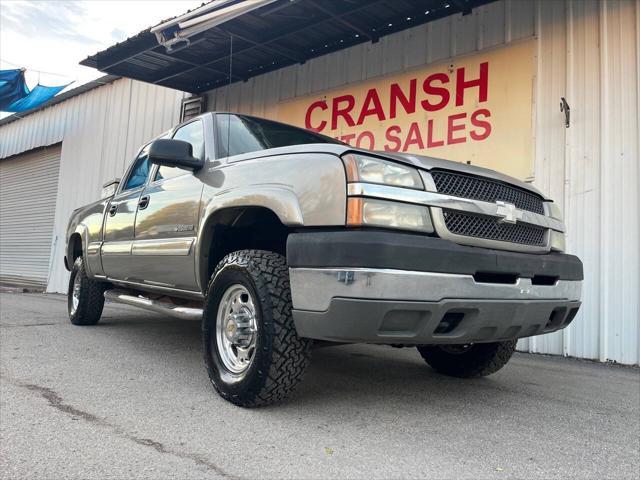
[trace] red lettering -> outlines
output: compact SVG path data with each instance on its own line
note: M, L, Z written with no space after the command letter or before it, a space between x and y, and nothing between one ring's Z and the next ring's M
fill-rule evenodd
M464 123L453 124L456 120L465 119L468 115L465 113L459 113L461 114L450 115L448 118L448 125L447 144L466 143L466 136L458 137L454 137L454 133L458 131L465 130L466 127Z
M447 88L434 86L432 82L440 82L441 84L445 84L449 82L449 78L447 74L443 73L438 73L428 76L423 83L423 91L430 96L440 96L440 101L436 103L432 103L427 99L421 101L421 105L425 111L436 111L445 107L450 99L450 94Z
M419 149L424 149L424 144L421 135L418 123L417 122L413 122L410 127L407 136L403 149L405 153L413 144L417 145Z
M401 141L398 135L401 131L400 127L396 125L388 127L385 133L385 137L388 142L393 142L393 146L388 143L384 145L384 151L391 151L398 152L401 146Z
M355 123L350 113L354 107L355 103L355 98L351 95L343 95L345 96L334 97L332 103L332 112L331 127L334 131L337 127L338 117L342 117L347 124L347 125L353 127ZM340 104L346 102L346 106L341 107Z
M484 102L487 100L488 92L488 62L484 62L480 64L480 74L479 78L471 80L465 80L465 69L464 67L457 69L456 90L456 106L462 106L464 103L464 91L468 88L479 87L478 103Z
M390 119L396 118L397 112L397 104L400 103L407 114L411 114L415 112L416 108L416 89L417 79L411 79L409 85L409 97L406 96L405 93L397 83L392 84L390 88Z
M487 109L480 109L472 113L471 117L471 124L476 127L483 129L482 134L475 130L470 131L470 136L473 140L480 141L485 140L491 133L492 129L491 124L487 121L478 119L481 116L487 118L491 117L491 112Z
M311 118L312 112L316 109L327 110L328 107L326 101L320 100L311 104L307 110L305 117L305 128L313 131L320 132L326 127L327 123L325 120L322 120L317 127L314 127L311 122Z
M356 134L354 133L352 134L347 134L340 137L339 140L340 140L346 143L351 144L351 142L356 136Z
M375 148L375 139L373 133L369 131L363 131L363 132L359 134L356 140L356 147L361 148L366 148L370 150L374 150ZM364 138L367 138L369 141L369 147L363 147L362 144Z
M373 89L369 89L365 97L364 103L357 121L357 125L361 125L364 121L366 116L376 115L379 120L384 120L386 119L383 108L376 89L372 88Z
M443 146L445 141L441 140L433 140L433 119L429 119L428 122L427 146L427 148L431 148Z

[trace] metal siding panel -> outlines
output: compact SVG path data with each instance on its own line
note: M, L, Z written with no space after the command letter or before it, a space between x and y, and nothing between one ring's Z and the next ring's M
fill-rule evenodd
M346 83L360 82L364 77L364 60L365 56L364 53L366 44L360 44L347 49L347 72Z
M529 37L535 35L536 6L535 2L528 0L507 0L505 3L505 39L507 42Z
M467 15L454 15L451 25L452 26L451 37L451 48L452 56L466 54L472 52L478 48L478 36L477 32L479 20L479 9Z
M427 63L428 24L424 24L407 30L405 35L404 56L404 63L407 68L410 68L423 65Z
M452 17L444 17L446 18L439 19L428 24L428 33L429 31L427 47L427 63L432 63L442 59L449 58L451 55L451 43L449 39L451 38L451 29Z
M565 206L568 234L567 239L568 249L583 258L586 274L583 290L583 298L587 299L577 320L563 333L564 345L563 354L589 358L598 358L598 335L592 334L599 331L600 318L599 314L600 294L599 278L600 260L599 224L592 219L600 217L602 213L599 199L600 139L596 133L600 130L599 106L600 102L600 69L598 0L568 4L568 48L567 97L577 107L573 113L572 126L567 131L566 160L567 164Z
M478 8L478 14L482 19L482 24L480 30L480 35L478 44L480 49L489 48L501 44L505 42L505 2L494 2Z

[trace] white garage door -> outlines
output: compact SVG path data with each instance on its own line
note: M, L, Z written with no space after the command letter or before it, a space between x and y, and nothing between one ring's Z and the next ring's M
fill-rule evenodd
M61 148L60 144L50 147L0 160L0 282L45 287L49 272L53 228L55 211Z

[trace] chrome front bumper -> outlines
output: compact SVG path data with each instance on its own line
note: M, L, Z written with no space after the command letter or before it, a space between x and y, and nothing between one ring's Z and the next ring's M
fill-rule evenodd
M451 344L477 342L489 342L548 333L566 327L574 318L580 305L582 280L558 280L552 285L533 284L530 278L519 278L515 284L489 283L476 282L473 275L387 269L346 267L342 268L290 268L290 274L294 321L299 335L309 338L343 342L418 344Z

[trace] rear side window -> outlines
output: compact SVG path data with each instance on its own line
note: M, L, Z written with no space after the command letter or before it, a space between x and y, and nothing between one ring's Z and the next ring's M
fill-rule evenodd
M218 153L218 157L227 157L271 148L316 143L341 143L336 140L307 130L268 120L238 115L218 114L216 121Z

